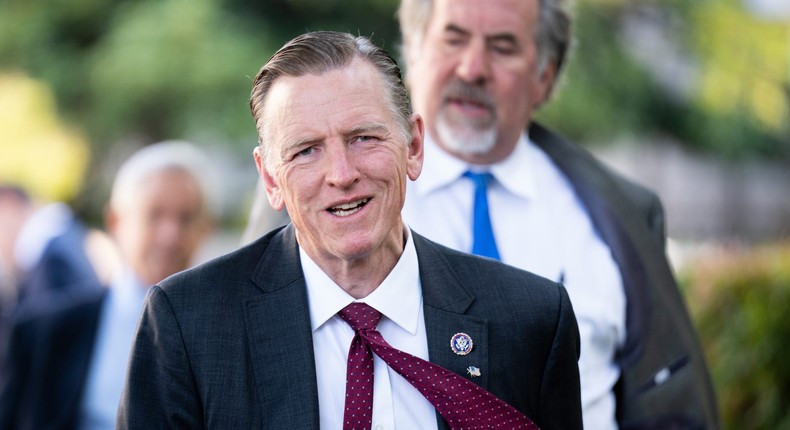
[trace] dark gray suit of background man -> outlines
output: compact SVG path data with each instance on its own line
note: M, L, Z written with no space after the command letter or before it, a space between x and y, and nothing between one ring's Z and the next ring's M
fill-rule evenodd
M295 38L274 55L255 79L251 103L261 143L253 153L271 205L278 211L286 207L294 224L272 232L242 249L166 280L153 288L146 301L131 357L125 390L119 413L119 428L163 428L343 428L343 401L336 410L326 406L344 395L345 358L354 333L335 315L315 329L313 308L325 305L326 297L342 298L334 313L353 301L404 309L406 291L417 291L412 311L419 315L417 335L394 328L401 335L386 339L396 348L408 350L408 341L419 339L410 351L478 384L545 429L580 429L581 421L578 373L578 331L567 293L561 285L491 260L449 250L408 231L400 216L407 181L416 179L422 167L422 120L411 112L396 62L364 38L333 32L316 32ZM399 428L449 428L420 393L406 384L398 385L400 376L383 367L392 388L383 388L374 373L372 423L387 421ZM451 349L451 338L462 332L475 345L464 355ZM342 359L340 372L327 371L328 360ZM390 276L397 271L415 282L391 282ZM342 334L321 338L329 326L340 328ZM380 394L393 399L377 409L375 400ZM392 323L392 314L385 313L379 327ZM323 348L325 340L336 341L334 350ZM326 378L338 380L340 384L321 384ZM391 294L389 302L381 302L381 294ZM417 405L420 413L404 405Z

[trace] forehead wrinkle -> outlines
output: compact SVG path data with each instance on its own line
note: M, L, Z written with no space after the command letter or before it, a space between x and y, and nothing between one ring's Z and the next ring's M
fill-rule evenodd
M488 43L492 42L503 41L510 42L516 44L518 43L518 39L516 35L511 32L500 32L496 33L483 35ZM455 33L462 36L469 37L472 35L472 32L463 28L456 24L448 23L445 27L445 32Z
M317 137L306 137L304 138L296 138L288 140L285 140L282 146L282 152L285 153L289 152L292 149L319 143L324 139Z
M354 123L347 125L340 124L336 128L336 134L346 137L359 134L370 133L387 134L390 132L390 128L385 121L373 120L360 123ZM316 136L304 136L302 137L296 136L290 139L284 139L284 148L291 148L301 146L307 144L311 144L318 143L324 140L323 132L316 132ZM306 134L311 132L308 130Z
M391 126L388 122L390 112L385 101L382 105L363 102L374 96L370 88L383 88L383 82L374 66L356 58L351 64L341 68L329 70L323 73L280 77L272 86L269 92L262 117L269 131L269 142L279 142L280 147L278 151L281 156L291 151L296 147L323 142L332 134L342 136L362 132L391 133ZM322 78L330 78L333 74L336 82L347 87L349 91L339 100L315 95L322 94L327 82ZM360 74L360 66L367 68L367 72ZM337 108L339 102L343 109Z
M495 42L502 41L509 42L514 44L518 44L518 40L517 36L509 32L502 32L504 33L499 33L488 35L486 36L486 40L490 42Z
M376 134L389 136L391 132L390 128L385 123L378 121L371 121L360 124L352 125L348 127L341 128L339 134L345 138L362 134ZM305 147L320 143L324 141L326 137L320 136L308 136L304 137L296 137L284 140L281 150L281 155L287 154L296 148Z
M468 36L472 33L456 24L452 23L449 23L445 25L444 30L446 32L456 33L460 35L467 36Z
M385 123L377 121L372 121L352 126L346 129L343 133L344 136L348 136L367 133L379 133L388 134L390 133L390 129Z
M539 7L534 7L529 5L521 0L510 2L492 2L485 12L478 11L474 12L469 11L464 5L471 3L477 6L484 3L476 4L476 0L461 2L454 0L448 0L442 3L444 7L441 11L444 23L443 30L457 32L470 35L478 30L483 30L483 35L486 39L508 36L517 38L524 26L524 19L529 24L536 25ZM434 13L438 11L438 3L434 3L437 8Z

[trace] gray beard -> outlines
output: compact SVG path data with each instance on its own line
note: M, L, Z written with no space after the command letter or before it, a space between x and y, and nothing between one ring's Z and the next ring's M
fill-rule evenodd
M497 135L496 126L483 129L479 129L474 127L469 124L451 125L445 116L441 113L437 119L437 130L438 138L448 150L462 154L478 155L487 153L494 149L496 143Z

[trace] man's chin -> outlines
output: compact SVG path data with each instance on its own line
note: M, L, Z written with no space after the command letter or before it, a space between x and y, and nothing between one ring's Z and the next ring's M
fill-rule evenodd
M476 155L486 154L494 149L496 142L496 129L492 128L486 129L479 129L466 126L453 126L449 125L444 122L440 122L437 125L438 138L443 146L448 150L459 154Z

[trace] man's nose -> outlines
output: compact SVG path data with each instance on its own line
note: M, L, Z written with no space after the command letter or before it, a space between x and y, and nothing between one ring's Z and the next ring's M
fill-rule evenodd
M338 144L327 150L328 154L327 159L327 165L326 180L328 185L344 189L349 187L359 180L359 172L355 165L354 159L347 145L343 144Z
M490 78L491 68L490 62L484 41L474 41L466 46L461 56L456 72L459 78L468 83L480 84Z
M171 248L176 247L183 239L184 230L185 230L184 222L174 215L172 216L165 216L160 219L157 226L157 238L160 246L165 246Z

